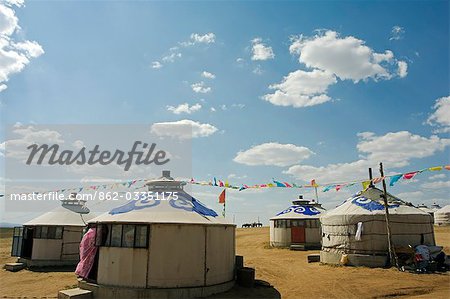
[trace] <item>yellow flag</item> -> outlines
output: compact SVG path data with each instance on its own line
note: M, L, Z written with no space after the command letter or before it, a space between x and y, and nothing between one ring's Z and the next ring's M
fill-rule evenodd
M428 168L428 170L433 171L439 171L443 169L443 167L442 166L438 166L436 167L432 167Z
M363 191L364 189L365 191L368 187L371 181L369 180L370 181L366 181L362 182Z

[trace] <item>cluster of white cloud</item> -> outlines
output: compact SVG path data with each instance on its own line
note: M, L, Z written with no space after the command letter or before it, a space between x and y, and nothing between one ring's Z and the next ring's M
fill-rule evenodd
M251 41L252 43L252 55L251 59L254 60L263 60L274 59L275 55L271 47L264 44L261 38L256 38Z
M365 160L374 161L383 161L392 167L401 167L409 165L409 161L414 158L424 158L434 155L437 151L442 151L448 146L450 146L450 139L440 138L436 136L432 136L428 138L413 134L407 131L401 131L399 132L391 132L381 136L375 136L375 134L371 132L366 132L358 134L361 139L357 146L358 151L367 155Z
M437 99L433 107L435 110L429 117L426 122L431 125L436 127L435 133L446 133L450 132L450 96L442 97Z
M182 54L178 52L173 52L175 53L171 53L163 57L162 56L162 61L166 63L171 62L169 63L173 63L177 58L181 58L182 56Z
M214 126L210 124L205 123L201 123L186 119L172 122L166 122L154 123L151 127L151 132L159 136L168 137L183 139L188 139L202 137L206 137L211 135L215 133L218 129Z
M282 144L275 142L271 142L254 146L247 150L238 152L236 156L233 160L238 163L242 164L255 166L256 165L263 165L288 166L293 165L310 157L315 153L305 147L293 145L294 144Z
M210 44L215 43L215 33L207 33L203 35L196 33L192 33L188 41L180 42L177 44L180 46L175 46L170 48L167 54L161 57L161 61L156 60L151 63L150 67L155 70L160 69L164 66L163 62L166 64L175 62L176 60L181 58L182 54L179 47L186 47L193 46L197 44Z
M20 72L30 63L31 59L36 58L43 54L44 52L43 48L37 42L28 40L23 40L19 38L20 34L20 30L19 21L13 8L22 6L24 2L23 0L10 0L0 3L0 92L7 88L6 82L8 81L11 75Z
M190 114L199 110L203 107L202 106L201 104L197 103L191 106L190 107L188 103L184 103L174 107L176 106L167 106L167 110L172 112L175 114L181 114L183 113Z
M0 144L0 155L21 160L23 160L27 158L29 154L28 150L26 148L31 144L42 144L46 143L63 144L64 140L61 134L55 130L43 129L39 130L33 126L25 126L20 123L16 123L13 127L11 132L17 136L16 138L7 140L1 143Z
M406 131L391 132L381 136L377 136L371 132L366 132L358 134L360 139L356 147L362 156L359 160L348 163L331 164L319 167L304 165L296 165L289 168L285 173L289 174L299 179L306 181L314 178L323 182L327 182L334 181L337 176L342 180L352 180L364 177L368 168L371 167L376 169L379 162L383 162L389 168L396 168L409 165L412 159L429 157L440 151L444 151L450 144L450 139L441 139L436 136L432 136L428 138L413 134Z
M403 39L405 32L404 28L397 25L395 26L393 26L391 31L391 35L389 39L390 40L398 40Z
M206 84L202 81L200 82L191 84L191 86L192 90L196 93L208 93L212 91L212 88L205 85Z
M337 79L344 80L351 80L355 83L372 79L376 81L383 79L388 80L396 76L401 77L406 77L408 66L406 62L395 59L392 51L387 50L383 53L377 53L365 44L365 42L352 36L340 37L337 32L329 30L322 34L318 34L310 38L300 36L292 38L292 43L289 48L290 53L299 56L299 61L312 71L294 71L284 78L282 83L269 86L276 91L261 98L275 105L301 107L311 106L327 102L330 98L326 93L328 86L337 83ZM290 86L298 86L293 88Z
M357 135L360 139L356 147L361 157L356 161L345 163L338 163L321 166L303 165L298 163L315 154L312 150L306 147L289 144L281 144L274 142L257 145L245 151L239 151L234 159L235 162L248 165L291 166L282 173L288 174L297 179L307 182L315 178L318 182L327 183L336 181L337 177L340 181L357 180L367 175L367 169L371 167L377 170L379 162L383 162L387 168L396 168L409 165L412 159L429 157L438 152L443 151L450 146L450 139L441 139L436 136L432 136L428 138L413 134L406 131L391 132L381 136L377 136L371 132L364 132Z

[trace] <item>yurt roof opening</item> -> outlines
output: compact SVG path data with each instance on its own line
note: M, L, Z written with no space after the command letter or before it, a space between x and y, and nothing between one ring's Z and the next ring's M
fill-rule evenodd
M373 186L352 196L339 206L320 217L322 225L322 241L321 262L335 264L342 263L343 255L347 265L382 267L387 264L388 240L386 229L385 209L382 197L385 192ZM429 245L435 245L432 215L388 193L387 194L390 228L394 247L404 247L422 244Z
M301 194L298 199L293 201L291 206L280 212L275 216L270 219L270 245L274 247L304 246L302 248L309 249L320 248L321 244L321 230L319 216L325 212L325 211L320 204L313 200L305 200Z
M23 224L23 227L15 227L14 229L11 255L19 257L19 261L25 263L29 266L53 266L76 265L79 260L79 244L81 240L86 223L94 217L87 206L85 200L77 199L77 193L72 193L67 200L61 200L61 205L48 212L41 215Z
M235 226L191 196L183 188L185 183L172 178L169 171L163 171L162 177L147 182L148 191L140 198L129 202L91 220L90 223L95 225L96 235L95 245L97 249L95 255L96 264L91 260L92 267L80 276L94 280L96 284L89 284L84 281L80 281L80 288L93 290L94 294L106 289L98 285L114 287L117 292L126 292L134 288L155 295L163 287L168 293L177 292L186 287L197 296L204 296L229 289L234 283L235 247Z

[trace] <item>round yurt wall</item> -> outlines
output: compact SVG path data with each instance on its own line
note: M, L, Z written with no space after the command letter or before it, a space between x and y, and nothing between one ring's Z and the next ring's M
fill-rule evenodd
M299 245L304 245L304 247L315 248L320 248L321 238L321 229L319 217L325 212L321 205L313 201L305 200L302 199L293 201L293 204L270 219L270 245L276 247L288 247L294 244Z
M145 198L132 201L92 220L97 225L97 244L99 248L99 255L97 284L120 287L161 288L202 287L230 282L234 280L235 249L235 225L227 222L213 210L208 208L183 190L182 183L170 178L169 174L165 173L162 178L146 183L153 194L165 192L175 192L177 198L172 197L168 200L157 200L153 198Z
M333 210L329 211L321 217L322 227L322 246L321 259L325 262L339 263L341 254L376 255L385 256L388 250L384 204L381 196L383 192L376 188L370 188L355 195ZM433 222L431 215L393 196L388 194L389 217L393 244L397 247L422 244L435 245Z

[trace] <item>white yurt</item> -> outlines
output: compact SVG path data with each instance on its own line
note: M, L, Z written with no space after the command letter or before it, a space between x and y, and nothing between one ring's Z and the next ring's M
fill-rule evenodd
M76 194L71 194L68 200L60 200L62 205L23 224L23 227L14 227L12 250L11 255L19 257L19 262L25 263L28 266L61 266L76 265L79 260L79 247L87 221L94 217L86 206L86 201L75 199Z
M270 245L274 247L291 247L289 246L301 247L305 249L320 249L321 245L321 229L319 217L325 212L321 205L313 201L306 200L300 195L298 200L293 201L291 206L280 212L274 217L270 219Z
M388 261L388 240L386 229L385 211L382 196L384 192L372 186L348 199L342 204L333 210L329 211L320 218L322 225L322 249L320 255L321 263L352 265L357 266L384 267ZM403 201L388 193L388 204L391 233L394 247L400 247L415 246L420 244L435 245L433 222L431 215Z
M208 208L183 190L184 182L177 181L170 177L170 171L164 171L161 178L147 182L148 190L147 197L131 201L91 220L90 225L96 226L96 258L86 280L80 280L79 288L92 291L94 298L177 298L202 297L228 290L235 284L235 225L227 222L213 210Z
M428 208L425 204L419 204L417 207L421 210L428 213L433 216L434 214L434 210L432 208Z
M450 205L447 205L442 208L434 212L434 223L439 226L446 226L450 225Z

